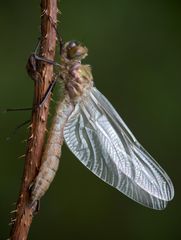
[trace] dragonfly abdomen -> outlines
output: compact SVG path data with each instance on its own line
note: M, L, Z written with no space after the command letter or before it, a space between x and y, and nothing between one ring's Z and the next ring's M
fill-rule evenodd
M61 154L61 147L63 143L63 130L68 118L72 112L74 108L74 107L70 102L68 97L65 98L65 99L57 104L57 107L55 117L54 115L52 126L50 130L48 139L45 148L42 159L42 164L40 168L39 172L36 178L31 191L31 201L34 202L38 200L45 194L54 178L59 165L59 161Z

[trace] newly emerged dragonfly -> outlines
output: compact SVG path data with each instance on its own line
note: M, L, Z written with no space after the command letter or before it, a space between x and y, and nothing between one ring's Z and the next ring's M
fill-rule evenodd
M62 51L60 68L61 72L61 82L64 88L64 100L58 102L56 113L53 120L48 139L43 156L39 173L35 180L32 190L31 197L32 202L39 200L46 191L54 177L57 170L61 153L61 146L63 142L63 136L68 147L81 162L91 171L97 176L104 181L137 202L147 207L160 210L165 208L167 204L174 196L174 189L171 181L167 174L140 144L133 135L129 129L113 107L109 102L94 86L90 66L81 64L81 60L87 56L88 49L76 41L71 41L64 44Z

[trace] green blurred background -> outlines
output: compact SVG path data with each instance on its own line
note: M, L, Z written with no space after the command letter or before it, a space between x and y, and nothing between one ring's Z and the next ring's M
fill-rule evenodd
M165 211L156 211L145 208L129 199L97 178L82 165L65 146L56 178L46 196L42 199L40 212L34 219L29 239L60 239L64 240L71 239L122 239L135 240L180 239L181 197L180 185L181 181L180 126L181 78L180 69L181 49L180 45L181 39L180 12L181 2L175 0L169 1L157 0L149 1L121 0L104 1L62 0L61 7L62 14L61 21L61 32L65 40L76 39L85 43L89 49L89 56L85 61L92 65L93 73L97 88L110 100L139 140L144 146L157 160L169 174L174 183L176 194L174 199ZM33 93L33 81L26 75L25 65L29 54L34 50L39 34L40 14L39 1L2 1L0 7L0 67L1 71L0 104L1 109L8 107L24 107L31 106ZM17 157L25 153L25 144L23 140L27 138L26 128L21 129L9 142L5 139L17 125L28 119L30 114L26 112L20 113L0 114L0 138L1 160L0 188L1 192L0 205L0 239L7 239L9 230L10 211L16 208L13 204L17 198L24 164L23 160Z

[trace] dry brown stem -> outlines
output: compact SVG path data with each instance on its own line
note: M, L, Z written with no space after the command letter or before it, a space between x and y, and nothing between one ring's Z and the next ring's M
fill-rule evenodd
M35 209L29 205L30 199L29 188L34 179L38 172L40 166L43 147L45 136L45 132L49 108L50 99L49 97L42 107L32 112L32 118L25 159L25 163L23 176L22 183L19 196L17 203L17 210L16 214L11 231L10 238L12 240L26 240L28 236L29 229L32 222L33 216ZM40 56L49 59L54 60L56 44L56 32L52 22L56 25L57 19L57 0L41 0L41 33L40 52ZM34 81L34 105L40 103L49 85L52 80L53 74L53 66L44 62L39 62L37 70L38 74L41 81Z

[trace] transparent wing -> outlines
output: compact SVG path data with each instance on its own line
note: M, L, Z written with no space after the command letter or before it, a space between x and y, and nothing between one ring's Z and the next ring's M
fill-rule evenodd
M108 101L96 88L92 88L90 95L77 104L64 129L64 137L68 146L75 155L87 168L104 181L110 185L116 188L123 193L134 200L148 207L156 209L162 209L166 207L167 202L173 198L174 192L173 186L169 177L165 172L154 160L138 142L113 107Z

